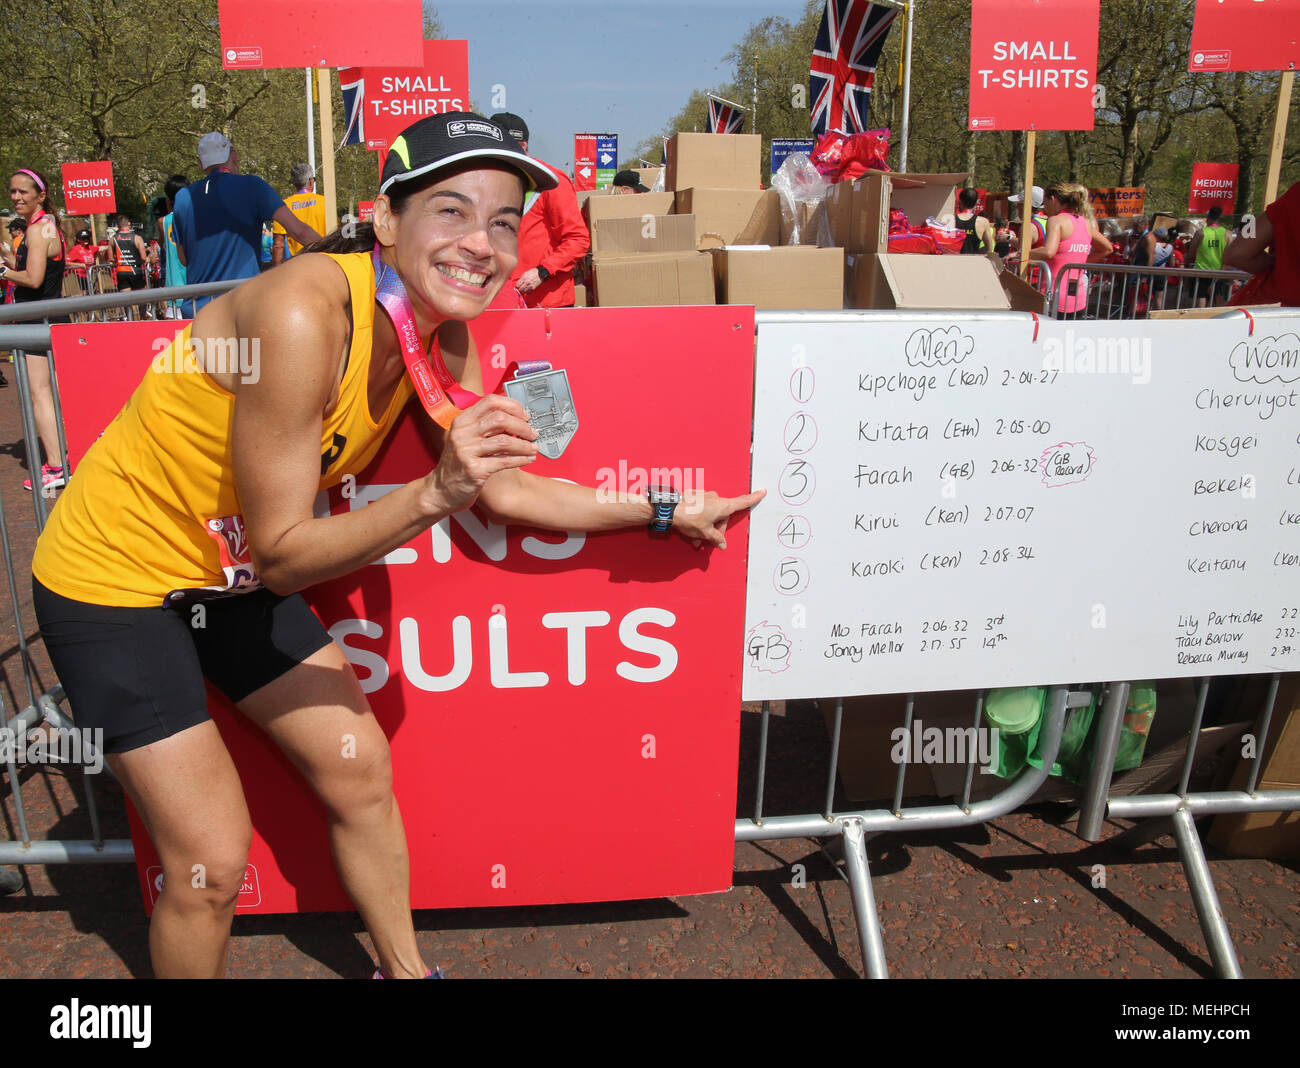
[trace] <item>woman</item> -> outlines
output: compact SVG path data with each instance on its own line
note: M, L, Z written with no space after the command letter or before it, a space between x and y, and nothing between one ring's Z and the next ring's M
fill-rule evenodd
M966 236L959 252L965 254L986 254L994 248L994 241L991 224L987 218L974 212L979 202L979 191L968 187L960 189L957 199L959 209L954 219L954 228L964 232Z
M150 926L151 955L158 976L220 976L252 831L235 767L204 707L204 674L290 757L326 806L339 875L372 936L381 977L426 977L410 916L407 847L392 787L387 742L348 663L295 591L358 569L455 512L477 503L500 520L590 532L644 524L652 516L649 502L598 503L595 491L526 474L538 441L523 408L509 398L467 396L482 389L478 359L466 322L486 309L515 267L525 190L551 188L556 179L498 127L473 114L454 113L421 119L392 144L372 218L347 239L339 233L204 307L172 346L202 359L210 340L255 337L264 356L254 375L225 370L146 374L134 397L84 459L41 536L33 562L35 604L49 653L80 727L102 727L108 762L138 808L161 857L165 880ZM426 353L460 414L448 419L445 400L429 399L441 452L437 468L359 511L314 518L314 496L368 464L414 391L405 368L424 362ZM727 518L763 495L723 500L710 492L673 514L672 527L694 542L722 546ZM336 739L353 734L357 759L339 760ZM194 886L194 864L204 864L204 886ZM153 367L179 368L162 353Z
M11 175L9 192L16 214L27 221L26 235L16 253L4 252L0 278L15 285L15 304L61 298L65 259L63 239L46 179L34 169L20 169ZM47 356L29 353L27 361L36 429L47 460L41 466L42 491L48 494L65 483L51 384L49 364ZM52 323L67 323L71 320L65 316L46 320ZM32 479L24 481L25 489L32 490Z
M1085 215L1088 202L1088 188L1075 183L1057 182L1045 188L1044 209L1048 219L1043 244L1030 249L1028 258L1047 261L1058 296L1056 318L1083 318L1087 311L1087 277L1080 272L1071 271L1063 280L1062 271L1068 264L1094 262L1110 254L1112 244Z

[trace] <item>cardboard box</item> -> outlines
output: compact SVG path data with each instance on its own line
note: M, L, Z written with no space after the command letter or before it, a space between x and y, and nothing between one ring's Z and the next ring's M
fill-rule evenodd
M852 183L835 183L828 196L827 207L832 239L851 253L887 253L890 215L891 210L904 210L912 227L923 226L927 218L955 214L956 191L969 175L956 173L908 174L889 172L870 172Z
M663 171L663 167L651 167L647 168L634 168L639 177L641 183L649 189L652 189Z
M593 198L609 198L612 194L610 186L602 189L586 190L576 190L575 193L579 209L585 211L585 207L589 199Z
M1220 815L1214 819L1207 841L1230 855L1292 860L1300 858L1300 812L1260 812ZM1271 725L1258 785L1258 790L1281 789L1300 790L1300 672L1282 675L1272 715ZM1245 790L1252 760L1241 758L1229 784L1229 790Z
M584 218L587 222L589 230L597 220L609 218L638 218L647 214L655 216L673 214L675 198L673 192L652 194L621 194L589 198L582 206Z
M593 278L595 301L600 307L638 306L710 305L715 303L712 264L707 253L688 252L626 256L601 256L594 261Z
M784 248L726 248L713 250L718 303L752 305L759 309L804 309L839 310L843 307L844 254L842 249L796 246Z
M761 136L756 134L677 133L669 142L665 177L667 189L675 191L693 187L733 189L761 189Z
M737 242L737 237L749 226L765 196L765 191L754 189L711 189L690 187L676 192L676 211L681 215L694 214L696 221L696 247L701 250ZM749 243L771 243L765 241Z
M575 298L574 307L588 307L587 289L585 285L579 284L575 284Z
M1011 305L1000 281L997 269L989 257L976 255L923 255L886 253L849 256L846 276L846 302L848 307L859 309L980 309L1009 310Z
M780 243L781 215L780 197L776 190L768 189L763 192L753 211L749 222L730 244L741 245L758 245L775 246Z
M1000 263L994 266L999 270L998 279L1004 293L1007 297L1012 310L1030 312L1040 315L1045 315L1047 296L1021 277L1015 271L1002 269Z
M821 244L821 233L826 218L825 201L816 202L794 202L793 211L782 209L780 240L781 246L792 246L796 245L815 246Z
M640 253L653 253L695 251L695 218L690 215L654 215L647 217L638 215L634 217L621 217L597 219L591 226L591 249L594 257Z

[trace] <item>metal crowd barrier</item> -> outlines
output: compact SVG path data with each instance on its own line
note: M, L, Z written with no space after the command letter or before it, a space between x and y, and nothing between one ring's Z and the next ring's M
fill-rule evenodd
M142 291L65 298L0 307L0 350L12 350L26 450L34 487L32 494L38 530L44 527L49 502L39 488L41 455L36 433L26 355L39 352L49 358L62 460L67 470L67 454L50 340L49 319L95 314L163 299L179 299L219 294L240 284L236 281ZM83 840L32 840L13 743L6 746L3 765L8 770L17 840L0 843L0 865L67 863L126 863L135 860L130 839L105 840L101 832L91 767L100 766L111 775L100 754L83 738L80 743L87 810L92 838ZM65 697L61 684L38 693L39 682L30 653L27 625L23 621L3 493L0 488L0 547L8 586L22 680L13 687L26 695L26 706L11 715L4 694L0 691L0 719L8 740L24 737L44 724L56 730L74 729L74 723L59 707ZM0 892L10 892L22 884L14 872L0 868ZM96 285L93 267L87 284ZM24 567L23 583L30 577Z
M1087 293L1086 313L1074 317L1100 320L1144 318L1149 311L1224 306L1237 284L1249 280L1250 274L1233 270L1208 270L1180 267L1151 267L1104 263L1071 263L1063 266L1052 288L1048 314L1053 317L1062 317L1057 311L1061 295L1072 285L1084 285Z
M1030 767L994 797L970 803L976 753L968 754L962 798L955 804L906 807L902 804L908 762L899 763L891 808L836 811L833 807L844 702L836 700L823 810L814 814L771 817L764 815L770 704L762 703L755 815L735 821L736 841L761 841L787 838L838 839L843 845L845 865L865 970L869 978L886 978L888 973L863 836L875 832L908 832L974 825L1005 815L1028 801L1048 779L1068 715L1091 702L1091 690L1049 689L1041 745L1042 768ZM1202 816L1226 813L1300 811L1300 790L1257 790L1279 678L1273 674L1268 696L1255 724L1256 749L1245 791L1189 792L1210 679L1202 680L1195 718L1190 728L1178 792L1110 798L1111 780L1131 683L1116 682L1105 685L1093 765L1081 802L1078 835L1088 843L1100 840L1102 818L1162 821L1150 826L1138 825L1111 840L1133 846L1168 832L1170 821L1215 972L1225 978L1241 978L1241 972L1194 821ZM822 318L818 313L756 312L756 327L798 320L814 323ZM1062 272L1050 296L1054 306L1058 288L1079 270L1094 271L1095 265L1070 264ZM911 737L915 694L907 695L901 727ZM973 727L982 727L986 689L976 696ZM1193 272L1211 278L1246 278L1237 272ZM1116 274L1153 273L1147 268L1116 267ZM930 317L937 313L899 313Z

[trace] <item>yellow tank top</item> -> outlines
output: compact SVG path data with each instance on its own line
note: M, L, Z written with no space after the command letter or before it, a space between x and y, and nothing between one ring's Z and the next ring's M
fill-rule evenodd
M94 604L125 607L149 607L260 587L251 563L233 473L231 435L235 397L182 359L191 329L187 326L169 349L159 353L128 403L86 454L54 508L35 548L32 573L42 584L64 597ZM375 308L373 273L369 253L331 256L348 277L353 324L352 338L337 405L323 422L320 490L340 483L346 472L359 472L373 458L413 390L404 375L386 411L375 421L368 409L368 379Z

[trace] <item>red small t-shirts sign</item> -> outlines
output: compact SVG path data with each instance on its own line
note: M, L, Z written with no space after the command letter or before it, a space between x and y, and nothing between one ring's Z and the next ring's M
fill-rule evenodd
M111 160L64 164L61 169L61 177L64 195L66 213L70 215L84 215L115 212L116 208Z
M1188 69L1193 72L1240 71L1275 71L1295 68L1300 62L1300 0L1197 0Z
M338 74L341 86L360 82L359 131L366 148L379 151L382 157L403 130L424 117L469 109L468 42L464 40L423 40L421 59L410 68L388 67L356 67L341 69Z
M218 0L222 66L228 68L338 67L359 65L419 67L422 60L421 52L423 15L420 0L368 0L361 8L352 0L319 0L306 6L298 0Z
M1094 86L1096 79L1100 0L972 0L969 130L1090 130L1094 128Z
M1193 164L1188 211L1195 213L1203 213L1216 203L1227 213L1234 213L1239 177L1239 164L1198 162Z

